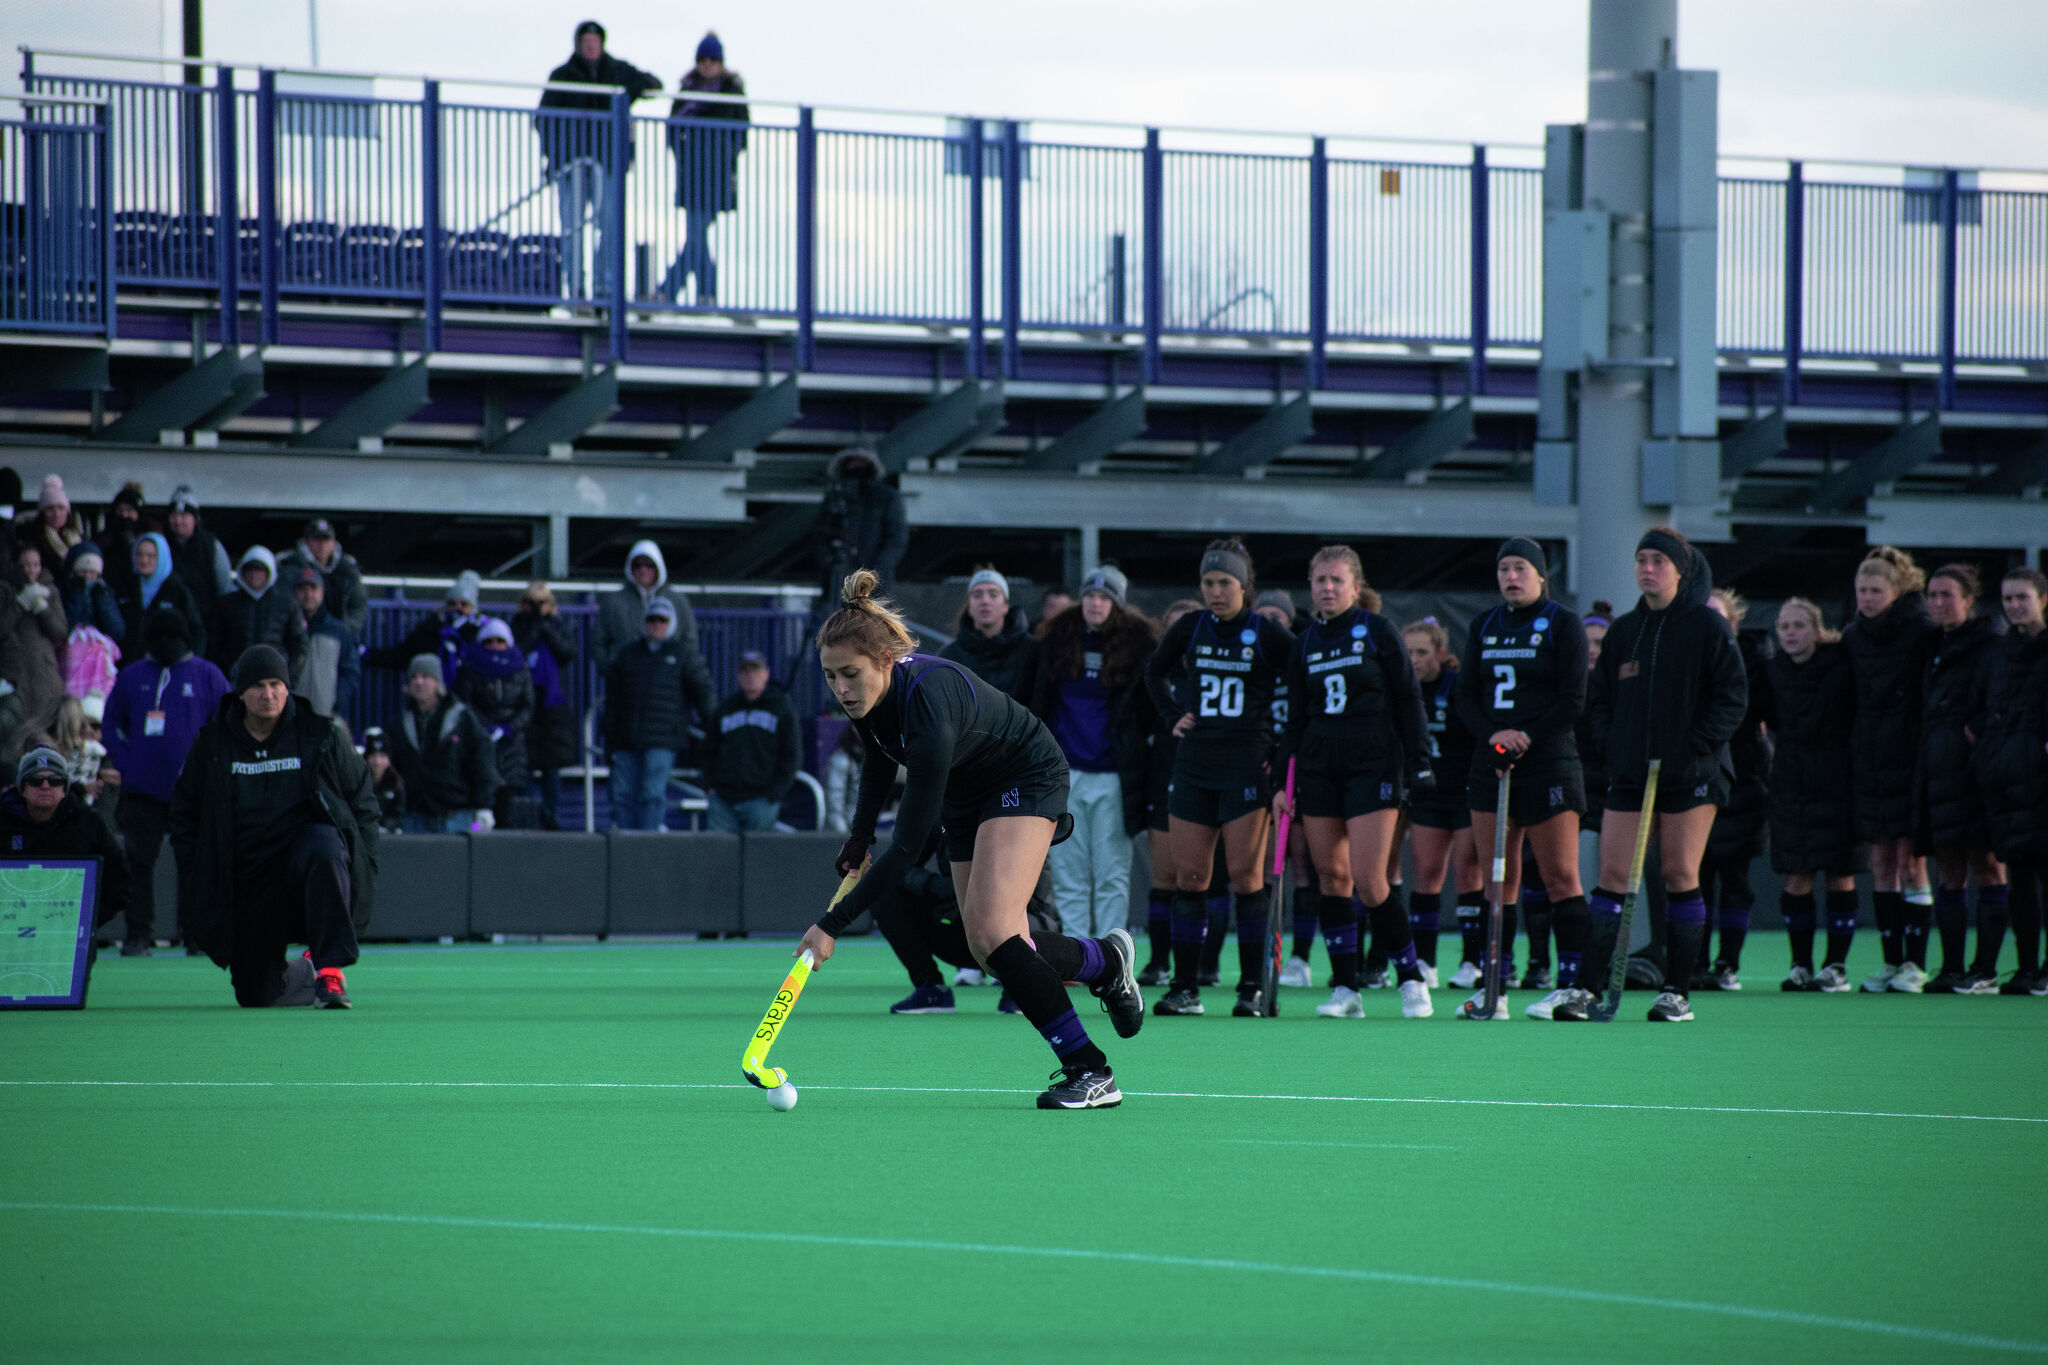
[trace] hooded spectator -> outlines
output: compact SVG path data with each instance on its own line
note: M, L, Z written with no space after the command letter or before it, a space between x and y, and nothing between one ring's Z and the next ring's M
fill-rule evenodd
M172 556L167 538L160 532L147 532L138 537L133 551L134 589L120 603L127 631L132 635L138 634L143 615L160 602L167 602L186 616L195 653L205 654L206 633L197 602L174 572Z
M307 523L296 546L277 561L277 573L286 582L296 582L299 568L310 566L321 573L325 586L327 611L347 626L358 641L364 638L368 617L368 597L360 566L355 558L342 550L331 522L325 518L314 518Z
M1033 675L1038 646L1022 608L1012 606L1007 578L986 565L974 573L969 580L968 601L960 616L958 636L940 651L940 657L966 665L989 684L1016 698L1022 695Z
M566 690L563 669L577 659L577 646L565 620L558 613L555 596L546 583L537 579L528 585L510 622L514 641L527 663L534 690L534 714L527 733L527 762L537 775L542 827L554 828L560 799L560 769L577 762L581 747L579 722Z
M667 785L678 754L688 745L690 710L708 718L713 709L693 678L689 653L677 641L674 629L678 617L674 602L658 594L647 601L641 641L618 650L606 671L604 734L610 765L610 791L615 828L653 830L664 828Z
M44 479L35 511L18 514L14 524L16 542L33 544L41 551L45 567L53 571L64 563L70 548L86 538L81 518L73 507L60 477L52 473Z
M709 791L708 825L713 831L733 833L772 830L801 762L800 718L787 691L772 680L765 655L751 651L742 654L736 672L737 689L728 695L707 726L707 750L703 767Z
M895 573L908 544L907 518L901 493L885 480L881 462L872 450L856 446L841 451L828 465L828 485L814 533L817 557L824 574L825 601L837 604L843 578L858 568L870 568L879 576L884 594L894 585Z
M63 756L48 747L38 747L23 755L13 769L13 785L0 794L0 856L10 860L99 859L94 925L101 925L129 910L131 879L121 849L103 822L70 791Z
M658 289L663 298L676 303L687 278L696 275L698 308L711 308L717 305L717 267L710 250L710 231L719 214L738 208L737 161L746 145L749 113L746 103L701 99L704 94L744 98L745 85L738 73L725 67L722 41L712 31L698 45L695 64L681 79L678 94L671 106L666 142L676 162L675 204L685 212L686 242Z
M498 783L496 811L499 825L505 825L509 799L525 792L530 784L527 735L534 712L535 688L525 657L517 650L509 624L491 618L478 629L476 643L468 648L455 690L488 730L495 746Z
M296 606L293 587L279 584L279 563L270 550L253 545L239 559L233 586L214 600L208 628L209 658L225 671L253 644L267 644L283 650L295 674L307 648L305 618ZM308 571L319 573L308 566L299 566L300 577Z
M195 602L209 604L233 586L234 575L227 552L214 535L200 524L200 508L192 489L187 485L180 485L174 492L166 517L166 531L172 553L173 571L185 585Z
M412 832L458 833L495 827L494 804L497 781L496 759L490 734L471 708L447 692L438 655L423 652L409 663L406 680L406 702L393 743L393 758L408 793L407 829Z
M17 541L9 559L0 565L0 762L11 762L35 742L46 739L65 691L60 659L69 632L58 593L41 563L41 554L33 540Z
M444 678L452 682L458 675L466 653L475 642L481 625L488 619L480 614L481 577L473 571L464 571L453 580L440 611L419 621L398 643L368 651L367 661L374 666L394 668L408 667L411 660L422 654L433 654L441 661Z
M108 505L101 529L94 539L100 547L104 561L103 575L119 600L134 589L133 549L136 539L146 531L160 529L144 514L144 491L139 483L130 481L123 486Z
M624 586L601 597L591 647L595 666L601 675L625 646L642 641L647 610L656 599L669 601L674 609L673 628L667 639L676 648L689 679L691 700L705 716L717 706L715 692L700 650L698 630L694 614L682 593L668 583L668 572L661 548L650 539L635 542L628 554Z
M161 602L144 616L140 632L148 654L122 669L106 704L103 727L108 767L122 788L117 819L130 865L137 877L124 954L147 952L155 920L153 869L168 827L169 807L179 774L200 731L229 695L229 681L215 665L193 654L187 620L173 605Z
M179 870L179 918L187 940L229 971L238 1003L248 1008L288 1004L350 1007L343 969L357 961L359 935L373 911L377 864L377 812L365 765L338 722L316 715L287 690L287 662L279 649L258 644L235 663L234 690L199 734L174 791L168 827ZM288 963L284 951L290 943L304 942L310 951Z
M296 613L303 621L304 647L302 657L290 665L293 690L316 714L325 717L343 717L352 702L360 680L361 661L356 642L350 630L325 609L325 585L316 569L302 568L292 590Z
M72 697L104 696L111 691L122 652L116 642L126 636L125 623L112 592L100 574L104 562L94 541L86 541L74 546L67 557L63 579L63 605L70 628L63 656L65 691Z

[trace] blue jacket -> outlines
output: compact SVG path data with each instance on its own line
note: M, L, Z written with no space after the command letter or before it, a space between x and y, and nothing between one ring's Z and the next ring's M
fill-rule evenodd
M105 707L103 729L109 764L121 773L123 790L168 802L193 741L230 691L228 680L215 665L193 654L168 669L149 656L121 669ZM160 709L165 715L161 734L149 734L148 715Z

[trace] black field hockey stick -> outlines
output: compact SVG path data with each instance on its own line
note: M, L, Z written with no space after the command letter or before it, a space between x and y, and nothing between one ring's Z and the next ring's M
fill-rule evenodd
M1496 820L1492 853L1486 959L1483 988L1484 992L1481 1019L1492 1021L1497 1013L1503 987L1501 968L1501 943L1504 914L1503 906L1511 771L1512 765L1499 772L1496 801ZM1495 745L1497 756L1505 756L1505 749Z
M1594 1022L1612 1022L1620 1007L1626 984L1632 921L1640 889L1650 832L1654 819L1654 809L1662 759L1654 759L1650 761L1626 888L1620 910L1619 924L1604 997L1592 1006L1589 1017Z

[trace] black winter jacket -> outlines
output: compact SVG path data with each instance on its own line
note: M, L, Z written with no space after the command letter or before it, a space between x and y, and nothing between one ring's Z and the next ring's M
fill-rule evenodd
M1852 747L1855 828L1858 840L1867 843L1910 836L1914 831L1915 775L1919 759L1925 670L1939 630L1927 619L1922 593L1905 593L1875 618L1857 615L1844 630L1842 642L1850 653L1857 689L1856 727Z
M1857 710L1854 672L1844 645L1823 642L1803 665L1781 651L1767 663L1764 720L1775 741L1768 789L1771 857L1773 869L1783 875L1852 870L1858 860L1852 808L1852 738Z
M992 637L983 635L964 610L960 619L958 636L939 651L940 658L963 664L992 686L1014 698L1022 699L1036 670L1037 642L1030 632L1028 621L1021 609L1012 605L1002 630Z
M534 691L530 674L517 650L503 652L520 661L517 668L495 673L486 662L474 662L463 668L456 681L456 695L472 709L494 740L499 785L523 792L529 781L528 730L534 711ZM473 661L485 650L473 650L470 656Z
M452 696L444 695L435 709L423 715L408 699L391 733L393 761L405 785L411 813L437 818L456 810L492 809L499 781L494 745L488 729L471 708Z
M239 696L230 694L196 738L174 790L167 819L169 839L178 866L178 920L187 942L202 949L218 966L226 967L235 948L239 864L234 846L235 816L229 768L235 746L227 727L241 725L247 711ZM332 824L339 832L351 860L351 916L359 933L368 926L374 907L378 838L378 807L365 762L348 740L341 722L317 714L300 697L293 697L279 725L296 727L299 752L303 755L303 796L311 823Z
M307 652L307 625L290 591L274 583L262 595L252 595L240 584L216 597L207 628L207 658L225 673L232 674L235 663L246 649L257 643L271 644L283 650L294 674Z
M1952 631L1940 632L1926 669L1920 755L1916 783L1916 847L1924 854L1950 849L1988 849L1992 842L1972 763L1973 735L1982 735L1985 673L1999 640L1998 622L1988 617L1973 617Z
M2004 860L2048 860L2048 723L2048 629L2029 637L2013 631L1998 642L1986 671L1982 730L1974 754L1974 768L1987 813L1994 852Z
M125 623L124 639L131 642L143 642L142 621L146 611L160 603L168 603L176 607L185 617L191 628L189 643L193 653L201 657L208 657L208 636L205 619L197 603L181 579L173 573L166 577L148 607L142 603L139 584L120 599L119 604ZM125 657L140 658L141 651L137 649Z
M1664 761L1660 788L1689 790L1733 773L1727 745L1744 718L1749 696L1742 661L1728 624L1706 604L1712 583L1703 558L1695 551L1671 607L1655 612L1642 602L1612 623L1589 686L1590 727L1604 756L1609 784L1640 788L1652 757Z
M687 648L672 636L651 649L647 638L625 644L616 653L605 673L604 737L608 751L672 750L680 755L687 747L695 681Z
M545 91L534 119L543 154L553 171L560 171L576 159L591 159L608 168L620 160L607 119L591 116L607 114L611 107L611 87L625 90L628 108L638 98L661 90L662 80L606 52L593 64L577 54L553 70L548 77L549 84L582 84L599 87L588 94L556 90ZM633 159L633 144L629 135L622 160L629 169Z
M1772 761L1772 740L1764 728L1763 717L1767 708L1766 661L1755 634L1737 632L1735 639L1748 689L1746 709L1728 746L1733 775L1728 798L1717 813L1707 844L1709 856L1717 858L1754 857L1760 852L1769 812L1769 773Z
M903 495L886 481L872 459L861 452L841 452L828 467L829 482L814 532L817 558L824 575L827 600L837 602L842 578L858 567L869 567L881 578L884 591L893 585L897 567L908 545L908 526ZM865 463L871 471L868 477L857 477L853 471Z
M97 811L67 794L47 823L31 819L21 792L11 787L0 793L0 858L9 860L97 858L100 862L94 924L99 925L126 911L132 883L122 847Z
M792 785L801 760L800 718L787 690L770 681L759 697L750 701L740 690L728 695L707 725L706 754L703 767L708 786L729 803L764 798L780 802Z
M566 620L558 615L545 616L522 609L510 618L515 643L523 655L531 655L542 645L563 670L563 701L550 706L538 693L527 733L528 763L534 768L552 771L577 763L580 750L580 728L567 685L567 670L577 657L577 644Z
M693 68L683 75L676 98L672 102L665 140L676 162L675 202L678 207L697 212L724 212L738 208L737 163L747 144L749 113L747 104L695 99L701 93L738 97L746 96L745 83L738 73L728 70L708 82Z

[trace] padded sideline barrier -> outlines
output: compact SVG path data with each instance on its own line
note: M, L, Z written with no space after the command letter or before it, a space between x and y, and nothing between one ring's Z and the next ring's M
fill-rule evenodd
M469 883L469 920L471 933L596 935L607 931L608 899L608 836L598 834L517 831L470 836L472 843Z
M839 882L832 864L846 836L831 832L777 833L748 834L742 841L742 928L749 933L800 933L819 919ZM872 920L864 916L857 930L865 933Z
M705 833L676 834L647 831L614 831L609 834L609 932L614 934L704 932L733 933L741 928L741 838L735 834Z
M379 839L377 897L365 938L417 940L467 936L470 930L472 840L465 834L386 835Z

